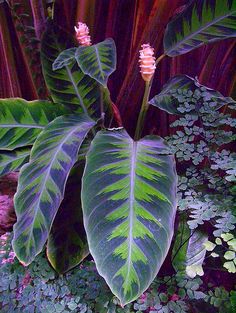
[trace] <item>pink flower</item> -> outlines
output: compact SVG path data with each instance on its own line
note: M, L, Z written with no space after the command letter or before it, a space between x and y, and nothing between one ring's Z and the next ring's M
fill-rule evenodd
M142 48L143 49L138 52L140 53L139 60L142 78L147 82L151 80L156 68L155 61L154 53L154 49L149 45L151 44L144 44L141 46Z
M90 46L92 44L91 41L91 37L89 35L89 30L88 26L84 23L80 22L78 22L76 27L75 25L74 28L76 33L76 37L80 45L85 46Z

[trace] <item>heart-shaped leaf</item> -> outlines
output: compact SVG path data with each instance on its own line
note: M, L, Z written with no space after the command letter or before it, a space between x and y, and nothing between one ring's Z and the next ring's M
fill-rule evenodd
M65 195L54 221L50 232L47 244L47 255L48 259L55 270L60 273L64 273L79 264L89 253L87 242L86 234L84 229L82 212L81 201L79 196L81 189L81 180L84 168L84 160L72 169L66 185Z
M17 218L17 222L14 226L14 237L13 244L14 250L18 258L22 263L27 264L33 261L36 255L40 253L48 237L51 226L64 195L65 184L70 171L77 159L78 151L88 131L94 126L95 122L89 118L83 115L80 116L68 115L57 118L47 126L37 139L33 147L29 163L23 166L20 174L18 186L14 201Z
M233 37L236 37L236 2L231 0L192 0L185 10L170 22L167 26L164 38L164 50L167 55L173 57L177 55L184 54L205 44Z
M173 234L173 226L176 209L176 184L177 178L174 157L168 153L169 149L161 138L156 136L147 136L137 142L132 139L123 128L115 130L105 130L98 132L87 155L86 165L82 183L82 204L85 228L87 235L90 251L94 259L100 275L104 277L112 291L121 301L124 305L134 300L146 290L158 272L167 254Z
M109 75L115 71L116 67L116 47L113 39L109 38L104 41L94 45L85 47L86 46L81 46L77 49L76 54L76 59L80 67L83 72L91 77L101 84L106 87Z
M100 117L100 90L98 83L82 72L78 66L77 62L73 63L73 62L53 72L53 63L61 52L67 49L75 46L72 36L61 29L51 21L47 24L47 28L42 38L41 49L41 59L43 68L43 72L46 83L54 102L63 104L87 115L87 116Z
M215 102L214 109L220 109L223 105L235 103L233 99L229 97L225 97L219 92L207 87L200 84L197 79L192 78L186 75L177 75L169 80L164 86L161 92L149 101L150 104L154 106L171 114L175 114L179 115L184 114L179 110L179 105L182 103L188 104L188 112L191 112L191 114L196 114L196 107L195 103L197 103L196 97L201 94L202 100ZM198 105L199 109L201 107L201 103L199 101Z
M56 105L50 102L41 100L27 101L23 99L17 98L10 98L6 99L0 99L0 149L7 150L12 150L24 146L28 145L32 145L39 134L44 128L50 122L57 117L64 114L69 113L69 110L61 105Z
M186 53L205 44L233 37L236 37L236 1L228 0L192 0L185 10L174 18L168 25L164 37L164 49L166 54L172 57Z
M54 62L53 63L53 69L54 71L66 66L67 66L75 62L75 53L77 49L76 47L68 49L67 49L61 52Z
M19 149L12 151L1 151L0 154L0 176L2 176L6 174L14 171L18 171L24 164L28 162L30 153L30 148L19 148Z

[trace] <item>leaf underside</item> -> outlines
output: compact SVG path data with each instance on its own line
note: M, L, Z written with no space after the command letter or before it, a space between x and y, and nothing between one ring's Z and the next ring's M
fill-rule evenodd
M0 99L0 149L8 150L12 150L23 146L32 145L39 134L44 128L47 125L54 119L59 116L69 112L70 111L61 105L56 105L50 102L41 100L29 101L19 98L10 98L6 99Z
M83 72L93 78L99 83L106 87L108 79L112 72L114 72L116 68L116 48L113 39L109 38L104 41L94 45L86 47L81 46L77 49L76 54L76 59L79 65Z
M161 138L154 136L148 136L137 142L133 141L124 129L118 129L114 131L100 131L93 141L87 157L87 161L82 182L82 204L85 228L87 235L90 251L94 259L100 275L104 277L112 291L121 301L124 306L135 299L146 290L162 265L169 248L173 232L173 226L176 209L176 180L175 164L173 156L168 154L168 149Z
M40 253L48 237L51 226L64 195L65 184L70 171L77 159L78 151L88 131L96 124L85 116L73 116L68 115L57 118L47 126L37 139L32 149L30 160L28 164L24 165L20 173L18 188L14 200L15 207L17 218L17 222L14 226L14 231L13 248L19 260L26 265L32 262L37 254Z
M233 37L236 37L236 1L232 0L193 0L184 11L175 18L168 24L164 37L164 48L165 54L172 57L186 53L205 44Z

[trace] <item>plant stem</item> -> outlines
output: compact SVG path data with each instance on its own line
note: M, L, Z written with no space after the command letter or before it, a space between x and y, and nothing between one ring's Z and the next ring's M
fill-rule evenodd
M151 82L145 82L145 90L144 94L141 108L138 119L137 124L136 130L135 132L135 136L134 138L136 141L140 139L142 132L146 115L149 106L148 102L151 86Z
M158 57L155 63L156 66L166 55L167 54L163 54L159 57Z

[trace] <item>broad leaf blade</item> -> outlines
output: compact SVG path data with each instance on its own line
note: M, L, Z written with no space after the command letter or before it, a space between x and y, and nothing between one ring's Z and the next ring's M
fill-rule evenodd
M13 246L18 259L25 264L29 264L42 249L47 239L51 226L64 195L65 184L70 171L77 159L77 155L84 138L88 132L94 125L94 121L84 116L76 116L63 116L56 119L47 126L37 139L32 149L30 162L22 168L20 175L17 192L15 196L15 206L17 217L17 222L14 226L14 235Z
M14 171L18 171L24 164L28 162L30 153L30 148L22 148L12 151L1 151L0 154L0 176L2 176L6 174Z
M236 2L231 0L192 0L186 9L168 24L164 37L164 50L167 55L172 57L186 53L205 44L233 37L236 37Z
M76 47L74 48L67 49L61 52L53 63L53 69L54 71L69 65L75 62L75 53L77 49Z
M84 228L80 196L81 186L81 180L84 168L84 162L79 162L79 165L74 167L68 179L65 192L65 196L63 200L53 223L49 236L47 244L47 256L51 264L56 271L60 273L64 273L79 264L89 253L86 235Z
M84 112L84 114L96 117L100 117L100 90L97 82L92 79L81 71L76 62L68 65L53 72L53 63L61 52L66 49L73 47L75 45L72 37L52 22L47 25L47 29L42 38L41 51L41 59L43 68L43 72L46 83L54 102L63 104L80 112Z
M211 100L217 103L217 107L216 105L214 109L218 109L226 104L236 103L233 99L229 97L225 97L219 92L207 87L200 84L197 79L192 78L186 75L177 75L169 80L164 86L161 92L149 101L150 104L154 106L171 114L175 114L179 115L184 114L179 110L179 105L184 103L188 105L188 112L191 112L191 114L196 114L196 108L198 89L203 96L203 100L207 101ZM201 103L198 103L199 110L201 106Z
M93 78L102 85L106 87L109 75L115 71L116 67L116 47L113 39L109 38L104 41L94 45L86 47L81 46L77 49L76 54L76 59L79 65L83 72Z
M61 105L57 105L47 101L39 100L31 101L27 101L23 99L17 98L9 98L7 99L0 99L0 149L8 150L12 150L20 147L28 145L32 145L39 134L44 128L44 127L54 119L59 116L69 112L70 111Z
M87 161L82 182L82 204L85 228L88 240L90 252L95 260L98 271L105 279L114 294L119 297L123 305L127 304L135 299L146 290L162 265L169 248L173 232L173 226L176 209L176 175L174 157L168 154L168 148L160 137L148 136L137 142L133 141L125 131L119 129L115 131L100 131L92 142L90 150L87 156Z

